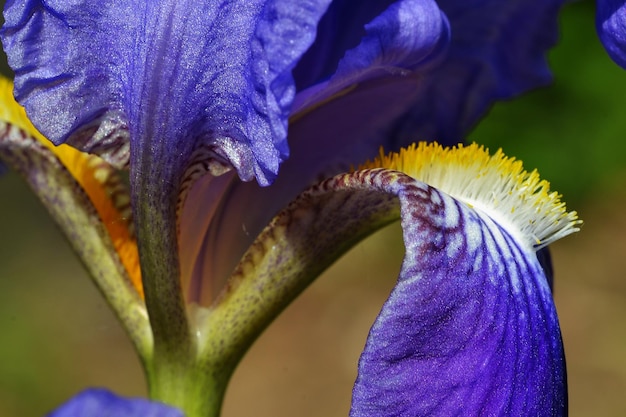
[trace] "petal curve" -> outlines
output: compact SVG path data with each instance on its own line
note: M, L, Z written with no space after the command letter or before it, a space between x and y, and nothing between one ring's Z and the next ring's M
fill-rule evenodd
M518 242L484 213L404 174L386 169L372 169L336 176L306 190L275 218L249 249L212 308L211 319L204 322L200 337L220 334L234 346L228 351L242 354L260 331L326 267L352 245L370 233L401 216L405 240L406 256L398 283L372 329L359 366L359 374L354 391L352 416L367 417L430 415L564 415L567 406L564 356L556 313L547 279L532 247ZM222 349L222 345L207 337L206 351Z
M183 417L183 413L179 410L167 405L140 398L127 399L116 395L104 389L96 388L90 388L78 394L54 411L47 415L50 417L98 417L107 416L130 417Z
M598 0L597 5L596 26L599 37L601 41L611 58L621 67L626 68L626 3L622 0Z
M132 1L32 1L8 3L2 37L9 61L16 73L16 96L25 106L35 125L56 144L66 142L86 151L101 153L119 165L128 162L128 141L145 150L158 153L169 163L186 164L193 150L205 146L237 168L242 178L249 180L254 177L262 184L269 183L288 154L286 139L287 114L295 92L290 70L313 41L317 21L326 9L328 0L291 2L286 0L228 1L162 1L139 3Z
M365 32L364 26L381 13L395 1L393 0L371 0L362 4L356 9L352 0L333 0L318 25L317 35L315 41L303 56L294 70L294 77L296 82L297 90L301 91L318 83L323 80L327 80L335 71L339 62L346 51L358 45Z
M157 347L178 339L182 350L189 336L183 298L181 293L177 238L176 205L187 169L196 159L196 152L233 165L243 180L256 179L262 185L270 184L276 174L281 161L287 157L286 130L288 111L295 92L290 71L299 57L313 41L315 27L329 0L291 0L219 1L163 0L157 1L31 0L26 2L14 1L7 4L2 36L5 49L16 74L16 96L25 106L36 126L55 143L65 142L86 151L99 153L119 166L130 163L130 178L144 290Z
M567 408L565 366L558 320L547 280L533 250L522 246L486 215L430 187L416 182L399 191L406 254L398 282L371 330L359 364L359 374L354 388L351 416L447 415L523 415L556 416L565 414Z
M461 2L453 0L439 0L438 4L449 20L451 31L451 41L445 61L423 74L424 82L422 90L402 119L398 120L390 131L392 137L385 149L396 150L419 138L427 138L446 143L454 143L463 140L468 131L479 121L496 101L511 98L534 88L545 85L552 79L546 60L547 51L556 44L558 33L558 13L564 0L535 1L517 0L508 1L490 0L476 0Z
M394 20L392 11L410 5L422 13L421 20L429 18L427 27L436 27L439 21L440 39L431 38L431 47L418 48L416 56L421 52L429 52L411 68L401 61L392 63L410 74L399 70L384 75L369 68L367 63L377 61L363 57L362 75L382 75L377 78L360 80L358 67L344 66L356 70L337 77L342 87L352 75L352 81L362 81L336 93L329 81L299 93L294 104L294 110L305 109L292 118L289 128L291 157L284 164L274 186L262 190L254 184L244 184L234 181L225 193L225 201L216 211L214 222L206 232L201 255L207 262L198 268L192 280L206 280L210 286L219 288L255 236L277 211L308 185L338 173L375 156L382 145L387 151L396 150L418 140L435 140L450 146L460 141L496 100L507 98L547 82L550 78L544 54L555 43L557 30L557 13L563 1L516 1L479 0L468 3L441 1L438 5L424 0L397 2L376 20L385 24L389 33L393 33L394 24L401 25L401 20ZM368 41L366 37L351 53L367 49ZM189 204L211 205L199 196ZM403 43L386 43L392 50ZM320 30L329 30L330 24L320 26ZM446 50L439 42L450 43ZM253 211L245 210L252 205L258 208ZM447 38L448 22L451 38ZM311 81L303 75L305 84Z
M432 62L442 58L449 41L449 28L447 20L434 0L401 0L392 4L378 16L365 26L366 33L359 45L345 52L344 56L339 62L334 74L329 79L299 93L295 102L293 111L297 117L303 117L298 112L306 112L307 108L318 105L344 90L350 88L359 88L358 84L373 79L392 80L402 82L402 78L414 76L418 69L422 71ZM394 97L398 100L398 96L415 94L418 85L401 93L395 92L384 103Z
M420 91L419 80L408 73L441 55L448 38L448 29L445 18L433 0L404 0L392 5L368 25L368 34L356 48L346 56L340 65L342 69L331 80L298 94L294 103L295 114L290 121L289 129L291 156L281 167L281 173L273 186L263 189L252 183L243 184L235 179L224 192L224 197L206 231L194 229L195 235L183 235L181 247L198 254L199 240L203 239L199 264L194 267L195 271L190 279L185 275L183 279L192 281L192 288L211 287L219 289L249 245L275 213L308 186L320 180L337 174L376 155L381 144L380 133L388 128L389 122L399 117ZM192 196L186 201L191 211L197 211L197 206L212 207L214 202L192 190ZM203 224L196 218L189 218L183 212L181 229L189 229L186 224ZM250 205L260 205L258 210L247 210ZM198 299L197 291L193 290L190 299ZM198 181L213 181L205 177ZM197 185L195 191L205 186ZM359 83L354 89L352 83Z

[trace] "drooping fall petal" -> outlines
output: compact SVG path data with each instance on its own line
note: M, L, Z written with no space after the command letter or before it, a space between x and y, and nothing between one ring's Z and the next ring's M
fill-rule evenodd
M360 363L358 379L354 389L352 416L442 415L467 414L562 415L566 407L565 363L556 313L547 280L532 248L516 240L490 217L426 185L393 171L362 171L332 179L304 193L267 228L243 260L215 308L203 334L236 334L230 342L244 352L253 337L324 269L356 241L401 215L407 253L398 283L373 328ZM209 339L206 348L212 350L222 349Z
M402 204L402 221L406 253L398 282L371 330L360 361L358 377L354 389L351 417L414 415L518 415L563 416L567 405L565 363L558 321L548 282L533 250L515 239L512 234L483 213L428 187L415 184L404 189L400 197Z
M397 218L401 218L406 250L404 264L397 284L372 329L359 365L359 374L354 390L352 416L443 415L564 415L567 405L565 365L559 327L547 275L535 252L554 240L579 230L575 212L567 213L557 194L548 192L548 183L523 170L521 163L498 152L492 157L476 145L451 150L423 144L365 166L386 166L333 177L304 192L274 219L253 244L211 308L211 319L201 324L199 333L208 356L225 351L240 356L263 328L322 271L357 241ZM410 177L414 175L442 186L455 197ZM405 169L409 176L394 169ZM207 335L223 335L216 339Z

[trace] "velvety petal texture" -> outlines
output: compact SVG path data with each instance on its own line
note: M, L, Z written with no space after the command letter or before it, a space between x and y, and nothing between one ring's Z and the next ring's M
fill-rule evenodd
M119 166L130 162L130 182L144 288L156 346L169 346L163 352L179 351L182 358L190 342L184 301L180 287L180 268L178 256L177 203L188 170L213 169L208 160L217 160L222 171L224 163L235 167L243 180L255 179L266 186L276 174L280 163L287 155L286 130L288 113L295 91L290 71L313 40L316 25L329 0L187 1L100 1L10 1L6 6L2 40L15 75L16 98L24 104L37 127L55 143L65 142L81 149L100 154Z
M104 389L89 389L80 393L54 411L47 415L50 417L184 417L183 412L170 406L160 403L138 398L129 399L121 397Z
M416 68L424 68L425 64L440 57L445 50L449 40L449 28L447 20L434 0L401 0L392 4L378 16L365 25L365 33L360 43L350 50L345 51L344 57L339 61L333 74L328 81L323 81L298 95L293 111L297 113L305 108L323 101L344 89L372 79L393 79L399 76L409 76ZM406 94L415 93L417 89L415 85L413 89L407 89Z
M512 0L508 1L492 0L459 1L455 0L439 0L438 4L447 17L451 28L451 39L446 58L442 63L423 74L422 90L403 117L395 123L390 133L393 141L387 149L394 150L416 140L435 140L445 143L462 140L465 135L491 107L495 101L510 98L536 87L548 84L551 78L547 62L547 51L556 44L558 36L558 13L564 0Z
M342 172L376 154L381 144L380 132L393 120L406 110L406 106L419 92L418 83L410 71L432 63L444 52L449 30L445 17L433 0L408 0L394 3L367 25L363 40L339 63L339 70L331 79L298 94L293 109L295 113L290 124L290 136L291 158L283 164L280 175L273 186L266 189L234 181L225 190L224 201L214 212L216 217L206 225L210 228L203 234L196 228L189 236L185 232L188 228L184 223L199 224L197 217L183 215L182 248L190 248L191 252L202 253L193 269L191 278L183 274L184 279L191 279L191 299L206 299L222 285L248 246L276 212L305 188L323 178ZM196 192L188 201L190 205L213 206L212 202ZM206 295L200 295L202 281L206 281ZM202 182L212 182L211 178L202 178ZM256 210L247 210L251 205L255 205ZM199 185L196 191L207 186Z
M249 249L212 309L212 319L206 321L204 332L223 335L245 352L251 333L259 332L324 269L357 241L397 218L401 218L406 252L398 282L372 328L360 361L358 377L354 389L351 415L360 417L481 415L560 416L566 414L567 401L565 363L557 316L546 276L532 246L513 237L520 234L465 203L397 171L375 169L341 175L325 181L305 191L275 218Z
M626 3L622 0L598 0L597 5L596 26L599 37L602 43L613 60L622 67L626 69Z
M359 364L359 373L354 389L351 416L498 415L563 416L567 409L565 364L558 321L548 282L534 250L514 239L510 233L485 214L426 185L416 182L402 185L398 193L402 207L402 223L406 252L398 282L371 330Z
M393 0L372 0L360 3L358 7L354 7L354 2L350 0L333 0L318 25L318 29L315 41L303 56L294 70L294 76L298 92L330 78L335 71L339 62L347 51L358 45L365 34L365 26L379 15L395 1Z
M264 190L253 184L242 184L235 179L225 186L223 200L217 207L211 193L204 195L201 190L208 190L216 181L209 177L202 178L190 195L187 206L181 217L181 253L194 254L192 267L184 263L182 277L189 289L189 299L205 303L215 295L248 246L276 212L306 187L324 177L332 176L376 154L381 143L380 133L390 121L398 117L419 91L416 79L410 76L413 69L432 64L444 51L450 34L446 19L433 0L411 0L396 2L374 2L354 13L349 13L350 7L346 2L333 3L320 26L318 36L322 41L313 46L315 58L295 74L311 80L311 73L320 74L327 70L307 68L327 59L317 48L337 50L338 45L354 47L341 62L334 62L336 74L328 80L297 94L289 130L291 157L284 164L274 186ZM342 33L337 45L327 39L337 32ZM216 216L210 220L192 214L208 212ZM356 27L368 23L364 29ZM206 230L196 225L206 225Z
M317 40L295 71L297 81L308 88L297 94L289 128L290 158L284 164L274 186L264 189L250 183L242 184L235 180L225 191L224 203L212 211L215 217L206 230L196 229L190 235L182 233L182 247L190 247L202 260L192 268L193 298L204 281L211 295L219 288L249 244L274 214L304 188L320 179L334 175L375 156L382 145L386 150L394 150L418 140L436 140L450 146L462 139L495 100L508 98L549 81L550 77L545 58L547 50L554 45L557 35L557 12L563 1L476 1L468 3L405 0L396 2L368 2L368 6L354 15L354 21L368 23L361 31L362 37L357 40L356 31L340 36L336 47L328 39L344 25L353 28L347 2L333 2L320 24ZM196 193L188 204L214 207L214 203ZM349 48L339 55L337 47ZM325 78L313 82L317 75ZM322 63L320 68L315 67L314 62ZM199 224L190 217L191 224Z
M203 147L230 162L245 180L255 177L265 185L275 176L280 162L287 156L286 131L287 117L295 91L290 71L313 40L318 19L324 12L328 1L178 1L48 1L33 0L9 2L5 11L5 23L2 38L10 63L16 74L16 98L25 105L35 125L55 143L67 142L84 150L98 152L121 165L128 161L128 136L136 152L150 152L161 156L160 163L186 165L192 151Z

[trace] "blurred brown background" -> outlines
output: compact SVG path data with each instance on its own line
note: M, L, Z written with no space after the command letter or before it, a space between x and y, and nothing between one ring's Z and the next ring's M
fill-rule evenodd
M566 348L571 416L626 416L626 216L626 185L625 137L626 73L609 60L594 35L592 2L585 1L569 5L562 19L562 41L550 56L556 82L550 87L530 94L522 100L498 105L470 138L523 159L528 169L537 167L585 221L583 231L551 246L556 276L555 296ZM86 386L104 386L124 395L146 395L142 372L128 340L64 240L43 209L14 173L0 175L0 416L32 417L41 415ZM360 244L316 282L270 328L253 347L236 372L228 391L223 416L228 417L347 416L358 357L370 326L394 282L404 252L397 224Z

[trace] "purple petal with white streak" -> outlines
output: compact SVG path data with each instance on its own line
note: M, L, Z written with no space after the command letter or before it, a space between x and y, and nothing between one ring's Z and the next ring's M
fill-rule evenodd
M261 189L253 184L233 182L206 233L206 239L201 243L202 236L191 237L194 247L199 247L204 266L197 268L193 279L208 281L207 285L219 288L251 241L276 212L306 186L321 178L333 175L376 155L381 145L387 150L396 150L418 140L436 140L449 145L459 142L495 100L507 98L547 82L550 78L545 59L546 52L556 41L557 13L562 1L511 1L478 1L471 3L440 2L441 11L435 3L424 0L396 2L368 26L369 35L347 53L336 75L298 94L293 108L303 110L292 119L289 129L291 157L281 168L282 174L273 188ZM332 22L345 14L331 6L319 29L335 31ZM296 74L305 86L312 79L309 71L296 69ZM334 51L328 42L320 42L319 51ZM355 39L339 37L341 45L350 45ZM327 74L329 64L324 61L324 68L310 71ZM214 204L198 198L189 204ZM320 100L332 98L320 105ZM325 39L323 32L317 39ZM408 10L407 15L398 11ZM248 210L254 204L255 210Z
M506 229L481 212L397 171L374 169L336 176L307 189L275 217L250 247L212 308L220 314L221 320L206 323L204 334L224 334L236 342L235 350L242 354L263 328L327 267L347 250L370 233L399 218L402 222L406 254L398 282L372 329L359 365L359 374L354 390L352 416L364 417L442 415L471 415L552 416L565 414L567 400L564 357L556 312L546 277L533 249L519 244Z
M371 330L359 364L359 371L353 394L351 417L437 415L512 415L561 416L567 413L565 364L558 321L548 282L533 250L522 246L504 229L486 215L427 186L416 183L399 190L406 253L398 282Z

